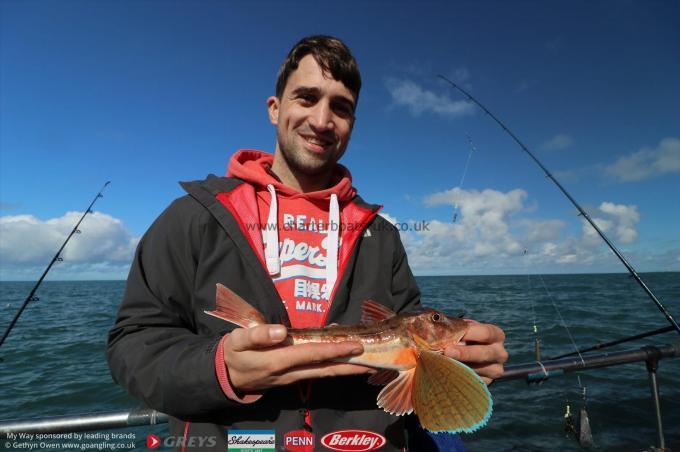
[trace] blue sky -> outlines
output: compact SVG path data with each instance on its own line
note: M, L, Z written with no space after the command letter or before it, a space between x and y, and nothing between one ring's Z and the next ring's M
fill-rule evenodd
M405 231L402 236L416 274L563 273L623 271L622 267L585 226L569 203L499 127L436 77L440 73L462 84L510 126L567 187L640 271L680 270L680 210L675 199L680 188L680 5L676 2L325 2L5 1L0 4L0 280L36 279L87 204L106 180L113 182L68 248L52 279L124 278L138 238L171 200L183 194L176 181L202 178L209 173L224 174L230 154L243 147L273 151L275 133L266 116L265 99L273 93L276 73L289 48L302 36L319 33L336 35L347 42L358 60L364 80L353 137L343 162L353 173L355 184L366 201L383 204L385 216L399 223L427 221L429 231ZM461 181L470 150L469 135L475 147L462 186Z

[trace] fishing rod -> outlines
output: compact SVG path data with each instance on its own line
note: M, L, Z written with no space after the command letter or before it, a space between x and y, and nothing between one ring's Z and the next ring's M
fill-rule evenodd
M604 343L600 343L593 346L557 356L548 358L550 360L555 360L571 356L578 354L596 350L599 350L624 343L668 332L673 331L673 327L669 325L665 327L653 330L635 335L612 341Z
M675 330L680 334L680 327L667 309L657 298L641 278L632 266L581 206L561 184L516 135L499 119L469 93L449 79L442 75L437 76L447 82L464 95L471 101L479 107L507 132L513 139L531 158L555 184L576 208L581 216L583 216L605 242L609 248L617 257L627 269L628 271L670 323Z
M107 181L94 198L82 216L52 259L40 278L34 286L18 311L0 340L0 347L8 336L26 307L30 302L39 300L39 298L34 296L41 283L55 262L60 262L64 260L60 257L60 255L72 236L81 232L78 228L81 223L87 214L92 213L92 208L97 200L103 196L102 192L111 182Z

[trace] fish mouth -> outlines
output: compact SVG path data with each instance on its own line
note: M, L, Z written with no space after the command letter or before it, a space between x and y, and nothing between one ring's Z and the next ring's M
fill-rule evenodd
M455 334L453 338L456 344L464 345L465 341L462 340L467 332L468 328L468 322L460 317L452 316L445 314L446 318L453 324L461 324L462 329Z

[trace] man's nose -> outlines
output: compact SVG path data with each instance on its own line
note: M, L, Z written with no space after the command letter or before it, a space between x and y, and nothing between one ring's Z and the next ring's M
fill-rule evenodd
M333 114L332 110L328 104L328 103L321 101L316 104L310 116L310 122L313 127L318 130L334 129Z

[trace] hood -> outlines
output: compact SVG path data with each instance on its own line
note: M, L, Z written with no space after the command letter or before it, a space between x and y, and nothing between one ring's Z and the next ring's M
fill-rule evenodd
M291 198L306 198L312 200L329 200L331 194L335 194L340 202L352 200L356 195L357 191L352 185L351 175L348 169L342 165L337 164L332 177L332 186L328 189L312 192L302 193L282 183L271 171L274 155L265 152L254 150L240 150L231 157L226 177L236 177L254 186L258 189L267 190L267 185L273 185L278 195Z

